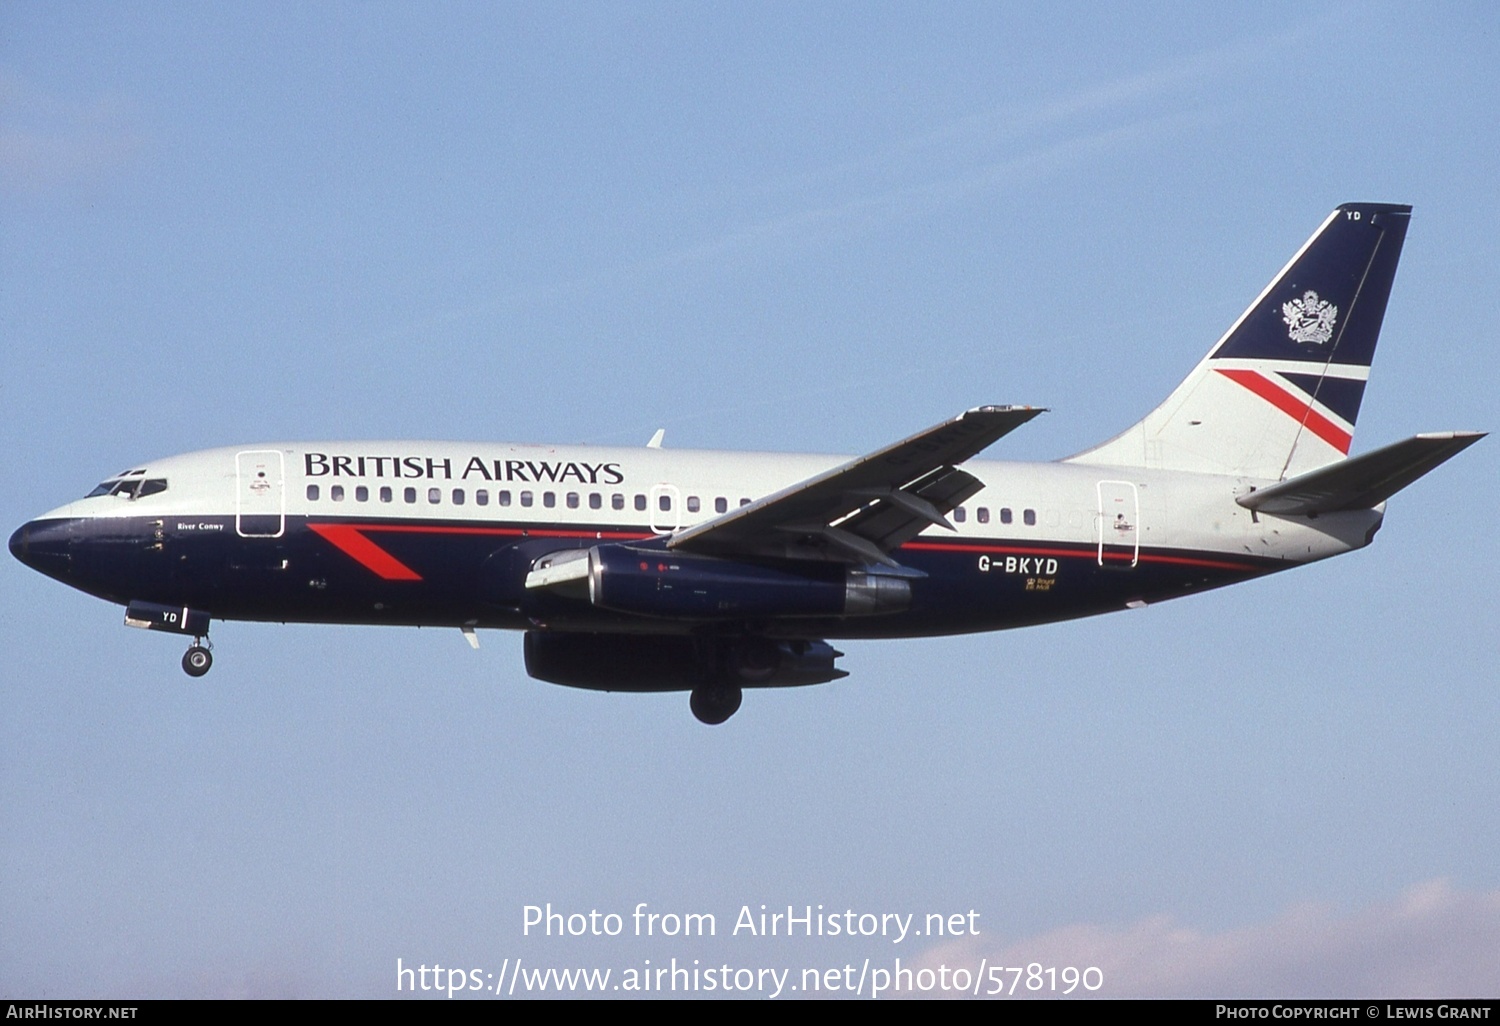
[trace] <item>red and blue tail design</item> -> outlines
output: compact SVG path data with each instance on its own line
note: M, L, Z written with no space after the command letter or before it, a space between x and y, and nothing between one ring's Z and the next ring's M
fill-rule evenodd
M1410 216L1410 206L1354 202L1336 209L1168 399L1139 423L1109 442L1072 458L1073 462L1147 467L1283 479L1332 463L1347 456Z

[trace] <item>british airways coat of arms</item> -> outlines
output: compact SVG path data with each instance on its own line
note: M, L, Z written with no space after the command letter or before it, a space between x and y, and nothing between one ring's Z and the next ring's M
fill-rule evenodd
M1302 297L1283 304L1283 318L1289 329L1289 338L1295 342L1325 344L1331 339L1339 310L1326 300L1320 300L1316 291L1309 290Z

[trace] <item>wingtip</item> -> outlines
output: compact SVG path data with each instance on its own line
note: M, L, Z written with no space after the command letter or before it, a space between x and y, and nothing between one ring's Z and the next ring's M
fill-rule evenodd
M961 416L1003 413L1029 412L1035 414L1049 412L1049 408L1026 405L988 405L972 408L964 412Z
M1455 440L1464 440L1477 441L1487 436L1488 432L1480 431L1446 431L1442 432L1429 432L1419 433L1416 437L1426 440L1440 441Z

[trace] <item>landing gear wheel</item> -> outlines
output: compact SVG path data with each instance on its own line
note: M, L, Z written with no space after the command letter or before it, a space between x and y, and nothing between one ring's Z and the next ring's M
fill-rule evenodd
M742 701L742 691L739 687L725 686L697 687L691 692L690 707L695 717L705 724L716 725L724 722L738 710Z
M212 653L205 647L195 644L185 652L182 661L182 667L189 676L200 677L207 673L212 665Z

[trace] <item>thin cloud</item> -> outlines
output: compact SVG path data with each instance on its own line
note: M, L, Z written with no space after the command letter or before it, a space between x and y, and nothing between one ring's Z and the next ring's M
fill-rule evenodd
M995 163L1001 147L1039 147L1035 137L1060 128L1074 135L1108 133L1111 124L1085 129L1078 124L1091 119L1110 118L1115 128L1125 129L1148 118L1132 109L1165 98L1203 81L1239 73L1272 55L1297 51L1299 44L1323 35L1338 19L1331 14L1279 33L1237 40L1226 45L1170 59L1158 65L1025 104L1009 103L996 105L901 139L873 154L767 183L759 190L771 193L805 192L809 188L897 178L908 169L928 176L946 174L935 169L964 162Z
M1163 914L1122 925L1074 924L1027 939L998 942L984 936L931 949L916 960L919 966L975 969L986 958L990 966L1096 966L1102 970L1104 984L1096 996L1115 998L1455 998L1492 996L1500 991L1500 891L1470 892L1454 889L1447 880L1437 879L1413 886L1395 900L1344 914L1322 905L1296 905L1270 921L1216 933L1197 930ZM1052 996L1042 990L1024 996Z
M879 193L775 216L728 232L716 238L691 244L593 274L548 284L526 287L445 310L381 333L374 341L389 342L411 336L433 333L443 327L486 319L510 307L561 300L568 296L619 285L672 270L719 262L772 245L805 245L814 239L885 223L943 205L959 202L975 193L1016 187L1184 124L1184 117L1174 115L1095 131L1040 146L1017 155L935 181L889 189Z
M78 101L42 90L7 69L0 69L0 183L12 191L43 191L63 185L105 177L131 160L142 144L142 135L135 125L130 105L117 96L99 95Z
M672 271L720 264L768 249L804 246L883 225L982 195L1018 190L1031 182L1065 173L1127 147L1162 137L1213 116L1195 103L1175 103L1148 113L1141 107L1172 98L1201 80L1235 73L1272 54L1294 50L1299 42L1322 34L1332 14L1280 33L1249 38L1163 62L1156 66L1024 105L1000 105L905 138L862 160L842 161L806 174L790 175L755 188L765 197L781 195L783 211L727 228L716 235L577 277L529 284L441 310L380 332L375 342L384 343L430 334L460 324L487 321L509 308L553 302ZM721 207L721 191L701 200Z

